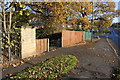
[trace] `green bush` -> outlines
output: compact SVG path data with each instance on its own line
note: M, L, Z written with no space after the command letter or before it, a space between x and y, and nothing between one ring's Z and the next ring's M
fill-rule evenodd
M83 31L81 28L77 27L74 29L68 29L66 30L75 31Z
M31 78L46 79L54 79L58 77L63 74L67 73L72 69L74 68L78 61L76 57L71 55L60 55L62 56L58 56L45 61L46 62L41 62L41 63L37 65L27 69L23 71L18 73L14 76L10 77L13 78Z

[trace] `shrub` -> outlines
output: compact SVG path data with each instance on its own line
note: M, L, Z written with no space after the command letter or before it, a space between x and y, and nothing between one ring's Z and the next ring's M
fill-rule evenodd
M58 77L63 74L67 73L72 69L74 68L78 61L76 57L71 55L60 55L62 56L58 56L45 61L40 63L40 64L37 65L27 69L18 73L14 76L10 77L13 78L31 78L46 79L54 79Z
M117 71L116 78L119 79L120 79L120 68L118 68Z

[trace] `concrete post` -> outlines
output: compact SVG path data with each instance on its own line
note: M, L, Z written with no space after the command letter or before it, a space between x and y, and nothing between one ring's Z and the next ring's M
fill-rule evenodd
M22 27L21 30L21 43L22 41L21 46L21 54L22 58L30 57L31 56L36 55L36 29L29 26L25 27L27 28Z

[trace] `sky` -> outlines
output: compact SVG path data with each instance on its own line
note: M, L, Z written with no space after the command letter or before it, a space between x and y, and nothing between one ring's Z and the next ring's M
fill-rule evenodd
M120 22L120 16L118 17L117 17L113 19L113 23L115 23ZM120 0L119 3L117 0L116 2L116 8L114 9L120 9Z

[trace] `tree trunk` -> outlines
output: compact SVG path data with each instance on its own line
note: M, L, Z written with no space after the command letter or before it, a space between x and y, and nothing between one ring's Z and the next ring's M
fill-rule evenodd
M6 12L5 12L5 4L4 4L4 1L3 2L1 2L1 7L2 7L2 15L3 15L3 35L5 33L6 38L7 37L8 44L4 44L9 46L8 48L8 57L10 62L11 61L11 48L10 47L11 40L10 40L10 30L11 30L11 18L12 18L12 10L10 6L10 17L9 17L9 25L7 26L7 23L6 23ZM8 28L7 28L8 27ZM8 30L7 29L8 29Z
M11 42L10 34L12 33L10 33L12 21L11 22L12 16L12 8L10 6L10 13L9 22L9 26L8 30L9 28L8 33L8 43L12 43ZM9 57L9 61L11 61L11 49L10 45L8 49Z
M4 6L4 2L1 2L2 12L3 18L3 22L4 32L7 33L6 26L6 15Z
M9 61L11 61L11 49L9 45L8 52ZM10 33L8 33L8 43L10 43Z

